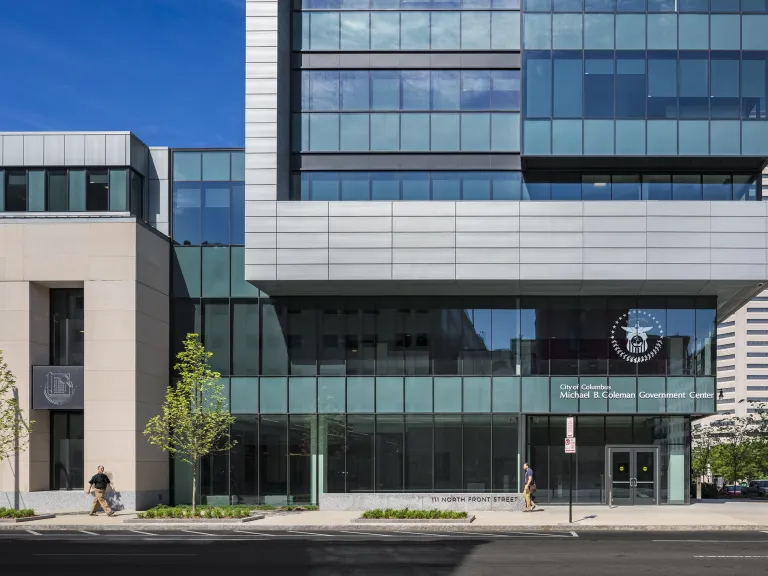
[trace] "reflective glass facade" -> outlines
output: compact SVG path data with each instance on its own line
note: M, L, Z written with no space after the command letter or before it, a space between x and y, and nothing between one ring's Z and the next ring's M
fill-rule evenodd
M303 71L298 79L301 83L301 111L496 111L520 111L520 70L411 70L313 70Z
M503 172L303 172L294 174L293 200L337 201L448 200L480 201L495 200L581 200L586 201L625 200L706 200L711 201L754 200L761 199L760 178L747 174L634 174L611 175L581 174L542 174L507 171Z
M244 154L240 151L179 151L173 153L172 238L177 245L243 245L245 241L245 182Z
M523 106L523 153L527 155L644 156L765 156L768 152L768 123L766 119L766 102L768 95L768 41L764 31L768 25L764 2L744 3L742 15L738 1L724 3L655 1L645 2L607 0L548 2L527 2L524 19Z
M520 49L520 11L486 11L478 10L456 11L410 11L372 10L368 11L303 11L294 14L293 31L293 49L299 51L332 51L336 52L387 51L418 51L439 50L470 51L483 50L504 51Z
M498 152L520 152L520 119L517 113L310 113L294 117L294 128L293 143L295 151L308 152Z
M303 71L297 81L301 82L300 101L295 104L303 113L294 115L293 145L296 151L317 152L407 151L414 152L438 151L499 152L519 152L520 119L518 113L487 113L493 111L520 111L520 72L516 70L407 70L375 70L314 70ZM377 111L373 113L348 113L344 111Z

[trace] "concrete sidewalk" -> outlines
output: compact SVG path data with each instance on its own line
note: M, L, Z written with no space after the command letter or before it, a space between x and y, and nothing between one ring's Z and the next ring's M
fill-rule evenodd
M123 520L136 518L136 514L131 512L119 512L112 517L80 515L62 515L52 519L16 524L0 524L0 529L53 529L70 530L74 529L129 530L136 529L167 530L193 526L215 529L280 530L366 529L387 530L538 530L638 530L648 531L663 530L768 530L768 502L732 501L728 502L698 503L687 506L642 506L609 508L604 506L573 506L573 524L568 524L568 506L541 505L534 513L510 512L473 512L477 519L471 524L359 524L351 522L362 512L321 511L268 514L264 519L247 523L215 524L195 520L187 524L125 524Z

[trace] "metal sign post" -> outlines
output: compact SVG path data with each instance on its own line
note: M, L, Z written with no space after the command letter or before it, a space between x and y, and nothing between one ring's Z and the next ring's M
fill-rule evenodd
M572 523L573 486L573 456L576 449L576 445L574 435L574 417L570 416L567 419L567 424L566 428L567 436L565 440L565 451L569 456L569 523Z

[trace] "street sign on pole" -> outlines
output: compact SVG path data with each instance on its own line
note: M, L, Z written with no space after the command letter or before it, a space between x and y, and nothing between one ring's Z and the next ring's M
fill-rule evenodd
M574 417L570 416L567 419L567 436L565 439L565 453L569 455L569 473L568 477L569 487L569 523L572 523L573 487L573 457L576 452L576 440L574 436Z

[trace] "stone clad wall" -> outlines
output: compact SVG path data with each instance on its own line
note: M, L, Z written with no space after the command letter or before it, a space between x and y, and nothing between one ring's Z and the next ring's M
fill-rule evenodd
M465 511L520 511L524 509L524 502L523 495L519 493L356 493L352 494L334 493L320 494L319 502L320 509L326 511L351 511L392 508L397 509L407 508L417 510L427 510L431 509Z

